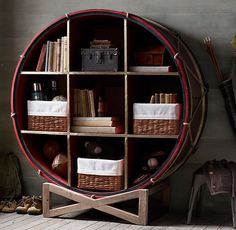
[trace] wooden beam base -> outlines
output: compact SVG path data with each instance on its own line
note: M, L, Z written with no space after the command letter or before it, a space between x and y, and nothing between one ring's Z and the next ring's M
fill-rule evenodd
M92 198L71 190L51 183L43 183L43 217L54 217L66 214L73 212L82 211L87 211L91 209L95 209L109 214L125 220L134 224L147 225L148 221L148 201L149 195L153 192L148 189L140 189L123 193L96 199ZM138 198L138 214L135 214L109 205L130 200ZM77 202L76 204L66 205L62 207L51 208L51 193L56 194L71 200ZM162 187L163 190L163 185L158 187L160 189L154 189L154 193L158 190L159 192Z

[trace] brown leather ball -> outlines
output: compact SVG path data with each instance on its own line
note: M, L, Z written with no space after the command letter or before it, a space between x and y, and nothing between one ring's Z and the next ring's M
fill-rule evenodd
M59 154L60 152L60 145L58 141L50 140L46 142L43 147L43 153L46 158L51 161L55 158L55 156Z
M52 168L54 172L64 178L68 177L67 176L67 158L66 154L62 153L61 153L57 155L56 156L53 161L52 164Z

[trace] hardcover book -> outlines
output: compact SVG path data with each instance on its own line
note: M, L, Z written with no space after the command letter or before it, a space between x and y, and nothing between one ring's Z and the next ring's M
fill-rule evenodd
M37 71L43 71L45 70L45 66L46 52L46 44L43 44L41 50L37 65L36 70Z
M90 133L103 133L116 134L123 133L124 131L124 127L122 126L111 127L107 126L72 126L71 129L73 132Z
M118 117L73 117L73 125L82 126L97 126L95 127L102 126L109 126L113 127L118 125L119 124L119 120Z

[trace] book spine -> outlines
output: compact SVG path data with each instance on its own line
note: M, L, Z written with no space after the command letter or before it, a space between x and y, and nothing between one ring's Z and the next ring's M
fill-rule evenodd
M89 103L91 115L91 117L95 117L96 116L95 111L94 95L94 91L93 90L89 90L88 92L89 98Z
M155 103L155 95L151 95L150 102L150 103L154 104L152 103Z
M49 52L48 56L49 54L48 59L48 71L52 72L53 70L53 51L54 47L53 42L49 41Z
M85 89L83 90L81 90L81 97L82 101L81 99L82 109L82 116L87 117L89 117L89 111L88 102L88 98L87 93L88 95L87 91L89 90Z
M155 103L160 103L160 94L156 93L155 94Z
M53 48L52 63L52 71L55 72L56 72L56 67L57 69L56 65L57 67L57 49L58 43L57 42L53 42Z
M68 40L66 36L64 38L64 64L63 62L64 71L62 72L67 72L68 68Z
M160 93L160 103L165 103L165 94L164 93Z
M165 94L165 103L170 103L170 94L166 93Z
M178 97L177 93L173 93L172 96L172 103L177 103L178 101Z
M65 38L63 36L61 39L61 52L60 67L60 72L64 72L64 42Z
M57 39L57 43L56 54L57 59L56 57L56 71L59 72L60 70L61 55L61 39Z
M45 64L46 48L46 44L43 44L41 50L37 65L36 70L37 71L43 71L45 68Z
M79 89L77 89L77 113L79 117L83 116L82 99L82 97L81 90Z
M74 116L78 116L78 89L74 89L73 91L74 99L74 114L73 112Z
M45 65L45 72L49 71L48 70L49 58L49 51L50 47L49 49L50 45L50 41L47 41L46 50Z

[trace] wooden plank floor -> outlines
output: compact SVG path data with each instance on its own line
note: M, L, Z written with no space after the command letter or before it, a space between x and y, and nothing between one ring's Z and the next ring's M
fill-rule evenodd
M98 216L97 213L91 213L88 215L84 214L78 215L76 213L60 217L54 218L44 218L42 215L34 216L26 214L25 215L13 213L8 214L0 213L0 229L9 230L24 230L28 229L35 230L51 230L58 229L62 230L66 229L71 230L75 229L78 230L82 229L85 230L93 230L97 229L106 230L112 229L113 230L137 230L135 229L144 230L158 230L156 229L165 230L172 230L179 229L188 230L192 229L196 230L201 229L220 229L224 230L233 229L232 226L231 216L213 215L214 216L208 215L203 217L197 218L193 218L192 225L186 225L186 216L174 215L168 214L156 219L152 221L146 226L134 225L116 218L101 214L103 215Z

